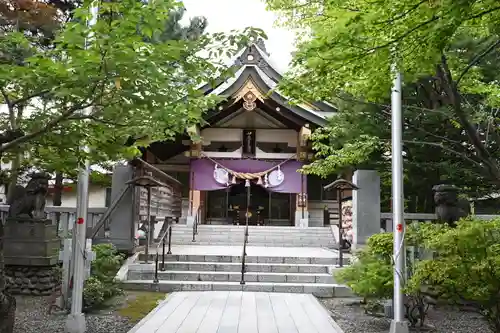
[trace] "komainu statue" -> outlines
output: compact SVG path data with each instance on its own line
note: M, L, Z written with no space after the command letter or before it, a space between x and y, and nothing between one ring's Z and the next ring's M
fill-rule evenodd
M44 173L36 173L32 175L26 187L18 185L14 188L12 196L10 196L8 217L11 218L16 217L36 219L45 219L46 217L45 211L46 197L48 190L50 176Z
M459 219L468 216L471 212L469 202L465 199L459 199L458 196L459 189L452 185L441 184L433 187L432 189L434 193L434 201L436 205L435 212L439 220L446 223L451 226L454 226Z

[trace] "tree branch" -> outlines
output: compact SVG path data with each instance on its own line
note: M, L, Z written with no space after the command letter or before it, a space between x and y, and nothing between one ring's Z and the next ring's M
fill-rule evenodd
M37 97L41 97L50 92L52 90L46 89L29 95L16 100L12 102L12 104L13 106L27 102L33 98Z
M465 76L472 67L478 63L486 56L493 51L496 47L500 46L500 39L493 43L487 48L482 52L474 57L474 58L461 73L455 83L455 86L458 86L463 77Z
M379 49L385 48L398 42L409 36L411 34L417 30L441 18L441 16L436 16L436 15L431 18L425 21L420 23L414 27L408 30L404 33L390 41L380 45L371 48L365 51L368 53L375 51Z
M386 20L373 23L375 24L382 24L391 23L403 18L410 13L415 10L423 4L428 2L428 0L423 0L421 1L410 8L404 12L388 20Z
M0 88L1 93L3 97L5 100L5 102L9 108L9 111L12 107L12 104L9 97L8 96L8 95L4 88L2 88L4 87Z
M92 105L93 101L88 103L79 105L69 109L64 112L59 116L53 119L40 129L20 137L9 142L1 146L0 150L0 154L15 147L32 139L47 132L79 110L83 109Z
M407 140L403 140L404 143L414 144L425 145L436 147L442 149L455 155L461 157L479 167L484 170L484 166L479 162L469 157L463 153L454 150L446 147L443 145L439 143L430 142L422 141Z
M94 116L96 115L76 116L77 115L67 118L67 120L91 120L105 124L111 125L119 127L126 127L127 125L103 119L100 119L96 117Z
M51 120L44 126L38 130L28 134L19 137L5 144L1 145L0 150L0 154L19 145L39 136L49 131L57 126L57 125L66 120L79 110L82 110L93 105L98 98L95 94L101 83L103 87L108 76L106 72L104 76L101 81L95 82L94 86L91 89L88 96L85 100L91 99L91 102L85 103L83 102L70 108L63 112L57 117ZM100 73L103 69L103 64L105 61L106 52L101 53L101 62L99 67L97 73ZM99 99L103 98L99 95ZM32 98L37 96L33 96Z
M7 93L3 87L0 89L0 90L3 97L8 108L10 124L12 129L14 130L15 128L16 119L13 105Z
M478 18L479 18L483 16L498 10L500 10L500 6L496 7L494 7L479 13L472 16L466 19L467 20Z
M441 63L437 69L437 75L440 77L443 88L450 100L453 111L459 120L476 151L478 156L488 170L494 181L499 182L500 180L500 170L496 160L493 159L483 143L476 130L469 120L461 105L461 96L453 82L452 74L448 66L447 60L444 53L441 58Z

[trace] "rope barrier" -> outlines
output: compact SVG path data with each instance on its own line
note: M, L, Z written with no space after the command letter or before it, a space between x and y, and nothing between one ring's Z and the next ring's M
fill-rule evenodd
M296 155L294 155L288 159L264 171L253 173L237 172L226 167L220 163L208 156L202 153L201 156L206 158L213 162L215 165L220 167L225 170L231 175L239 179L248 180L258 179L264 176L274 170L280 167L287 162L291 160L295 159Z

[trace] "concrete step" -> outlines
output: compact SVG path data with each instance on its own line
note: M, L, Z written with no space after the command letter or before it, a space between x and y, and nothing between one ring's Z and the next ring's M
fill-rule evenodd
M276 242L249 242L248 245L251 246L271 246L294 247L310 247L315 246L313 247L319 246L327 248L331 248L333 249L337 247L336 243L320 244L317 242L300 242L288 243L284 242L280 243ZM243 242L237 243L239 242L211 241L200 241L198 240L194 243L188 243L188 241L178 240L176 241L172 240L172 244L181 245L188 244L209 246L214 245L214 246L229 245L231 246L236 245L243 245Z
M249 231L261 231L284 232L294 232L298 231L315 232L321 232L329 229L326 227L312 227L302 228L290 226L261 226L249 225ZM244 230L246 226L244 225L218 225L200 224L198 226L198 230L229 230L233 231ZM192 230L192 226L183 225L179 224L173 224L173 229L184 230Z
M338 265L339 259L337 258L325 258L303 257L290 257L268 256L254 256L246 255L246 263L280 264L297 264L333 266ZM223 263L227 263L231 262L236 263L241 263L241 256L219 255L165 255L165 262L200 262ZM150 252L148 259L150 263L154 262L156 254ZM145 261L147 255L141 253L138 258L139 261ZM344 258L344 265L349 262L349 258ZM162 259L161 253L159 256L160 263Z
M315 273L326 274L331 271L327 265L315 264L280 264L258 263L246 263L246 272L261 272L284 273ZM197 271L236 272L241 272L241 262L166 262L165 267L165 271ZM149 270L150 268L145 264L133 264L129 266L129 271Z
M314 234L302 233L255 233L249 232L249 237L256 238L262 238L266 237L271 238L282 238L286 239L303 238L332 238L333 236L331 231L327 233L318 233ZM244 231L238 232L206 232L200 231L194 235L201 237L242 238L244 237ZM191 232L185 232L173 231L172 234L173 237L192 237L193 233Z
M332 231L328 228L322 228L319 230L308 230L311 228L291 228L287 230L281 230L279 229L275 230L271 228L267 229L259 229L265 227L260 227L256 228L249 228L249 234L281 234L285 235L294 234L309 234L313 235L322 234L328 234ZM203 226L199 226L197 231L200 233L218 233L222 232L227 233L239 233L243 234L245 230L245 226L238 227L237 229L227 228L221 226L212 228L206 228ZM174 233L179 232L188 233L192 233L193 229L189 227L179 226L174 226L172 229Z
M325 238L317 237L315 238L299 237L287 239L288 238L268 237L249 237L247 240L248 243L270 243L274 242L278 243L289 244L295 243L299 245L303 243L309 243L314 242L318 243L318 247L323 247L329 244L336 244L333 236L329 238ZM210 242L208 241L219 242L235 242L235 246L243 245L244 238L212 237L206 237L198 235L194 238L196 242L197 241ZM187 241L192 241L192 237L177 237L173 234L172 237L171 242L180 241L184 242Z
M247 272L243 275L246 282L262 282L285 283L310 283L333 284L334 280L332 275L324 273L283 273L261 272ZM240 282L241 278L241 272L202 271L175 271L167 270L158 272L158 280L183 281L200 281L209 282L216 281L225 282L229 281L234 282ZM143 270L139 271L129 270L127 280L153 280L155 275L154 268L150 270Z
M307 283L282 283L260 282L247 282L243 285L237 282L201 281L178 281L162 280L155 284L152 280L129 280L123 282L123 288L130 290L138 290L163 292L167 293L177 291L241 291L264 292L295 293L310 293L318 297L353 297L352 293L348 287L343 285L335 284Z
M318 247L335 248L336 244L335 238L330 227L313 227L309 228L249 226L249 231L248 244L256 246L306 247ZM195 243L192 242L193 234L193 230L191 227L174 225L172 235L172 244L178 244L217 245L242 245L244 238L244 234L245 226L200 225L198 229L198 234L195 235Z
M331 239L335 236L330 232L329 234L317 234L313 235L296 233L298 234L263 234L249 233L249 238L258 239L258 238L277 239L283 239L287 240L294 239L312 239L316 238L327 239ZM194 235L197 237L212 238L243 239L245 233L206 233L200 232ZM172 238L192 238L193 233L188 233L172 232Z
M282 233L262 232L256 233L258 232L249 232L249 236L253 236L266 237L270 236L281 237L298 237L296 236L305 237L325 237L332 236L332 231L320 233L298 233L300 232L292 233ZM222 231L216 232L198 231L197 235L215 236L238 237L244 237L244 231L232 232ZM186 235L184 236L193 235L192 231L179 231L173 230L172 235Z
M249 231L249 236L256 236L265 237L269 236L284 237L295 237L299 236L304 237L327 237L332 235L331 230L327 232L317 233L302 233L298 232L288 233L283 233L261 232L253 232ZM221 231L213 231L208 232L208 231L199 230L197 235L216 236L237 237L244 237L244 232L245 231L241 230L237 232ZM185 231L173 230L172 235L183 235L188 236L193 234L192 231Z
M249 226L249 231L258 232L288 233L298 232L319 233L328 231L328 227L309 227L305 228L291 227L277 227L255 226ZM213 231L222 230L236 232L245 230L245 225L198 225L198 230L207 231ZM185 225L173 225L173 230L192 230L192 227Z

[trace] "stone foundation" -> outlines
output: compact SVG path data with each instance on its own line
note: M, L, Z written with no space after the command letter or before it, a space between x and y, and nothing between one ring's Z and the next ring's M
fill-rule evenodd
M51 295L59 283L60 279L58 266L43 267L38 267L34 266L30 267L26 266L6 266L7 288L10 293L15 295L17 294L38 296Z

